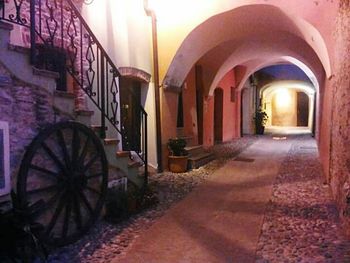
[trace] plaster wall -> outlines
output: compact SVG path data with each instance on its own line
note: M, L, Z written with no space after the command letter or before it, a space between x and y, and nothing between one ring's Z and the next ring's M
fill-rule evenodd
M255 109L254 100L255 102L254 95L254 89L250 86L248 81L244 84L244 88L242 90L242 110L243 108L242 115L242 129L243 135L250 135L255 133L254 123L253 120Z
M240 132L239 127L240 118L238 118L240 105L239 100L240 93L233 89L234 97L234 103L231 99L231 88L236 86L235 75L234 69L226 73L224 78L220 81L219 86L223 91L223 142L229 141L240 136ZM214 96L208 96L204 102L204 146L209 146L213 145L214 141Z
M229 141L235 138L239 137L237 118L238 114L237 113L237 104L238 100L235 88L235 72L231 69L220 82L219 85L223 90L224 94L223 99L223 142ZM231 101L231 92L234 92L233 97L234 101ZM233 88L233 90L230 89Z
M278 95L276 92L272 97L272 115L270 115L272 118L272 125L277 126L297 126L297 92L294 90L286 90L288 97L288 103L281 104L278 100Z
M349 149L350 141L349 133L350 125L350 87L349 83L350 75L350 0L341 0L337 18L337 25L334 30L336 45L334 46L335 58L335 65L334 63L335 74L333 78L327 82L326 89L332 89L324 94L331 95L328 98L324 97L323 129L325 130L323 134L321 133L321 159L325 161L329 155L329 177L332 191L339 208L340 215L345 225L346 232L350 235L350 180L349 176L350 172L350 153ZM330 133L329 145L326 145L322 140ZM324 152L329 149L331 153ZM330 121L326 120L329 116Z
M82 10L82 14L108 54L117 67L134 68L144 71L149 74L153 72L152 64L151 31L151 18L146 15L144 8L144 0L130 0L126 1L120 0L101 0L94 1L89 5L83 5ZM143 106L148 114L148 153L149 165L157 168L156 145L155 110L154 91L154 81L152 77L150 84L142 84L142 100Z
M198 134L197 117L196 94L195 68L193 67L185 81L182 92L183 96L183 101L184 131L184 135L191 137L190 144L193 145L198 145Z
M94 1L89 5L83 5L82 14L115 64L119 67L134 67L148 72L152 72L151 47L151 20L146 14L144 10L143 0L130 0L126 1L120 0L101 0Z

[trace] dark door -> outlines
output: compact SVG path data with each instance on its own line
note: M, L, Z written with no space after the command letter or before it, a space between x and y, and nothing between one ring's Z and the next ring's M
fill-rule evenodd
M308 126L309 108L309 99L307 95L303 92L297 92L297 126Z
M140 152L141 136L141 131L140 133L141 125L141 116L140 112L141 100L141 83L132 79L122 78L120 84L120 92L121 114L121 124L123 135L122 141L123 145L123 150L127 151L131 150Z
M220 88L216 88L214 94L214 141L215 143L219 143L223 141L223 90Z
M199 145L203 144L203 95L203 83L202 72L202 68L200 65L196 65L195 67L196 93L196 105L197 115L198 135L198 143Z

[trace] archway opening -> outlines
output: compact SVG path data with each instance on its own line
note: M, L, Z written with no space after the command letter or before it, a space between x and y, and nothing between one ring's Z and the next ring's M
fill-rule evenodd
M315 127L316 95L317 89L307 75L299 68L294 65L274 65L262 69L254 73L245 84L242 91L242 134L255 134L255 128L252 120L255 116L255 112L259 109L263 110L267 114L268 118L266 124L266 133L280 133L289 134L314 133Z

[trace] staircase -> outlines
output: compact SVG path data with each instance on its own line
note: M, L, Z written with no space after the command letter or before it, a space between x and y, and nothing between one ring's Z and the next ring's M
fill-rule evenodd
M205 151L205 150L202 145L198 145L194 146L190 146L185 148L189 154L188 163L188 168L191 169L196 169L202 166L215 159L215 158L214 154L208 151Z
M143 143L141 149L136 151L123 151L122 139L127 144L134 138L128 138L120 122L119 99L119 88L118 84L120 75L118 70L84 20L71 0L53 1L19 1L11 0L6 2L0 1L0 61L19 79L27 83L47 89L52 95L53 106L56 111L67 116L71 119L82 123L94 130L103 143L110 167L110 180L117 180L126 177L140 188L146 186L148 180L147 157L147 114L140 104L140 111L142 123L141 127L144 132L139 134ZM30 33L30 47L17 46L10 44L10 35L14 25L22 27ZM90 108L76 107L77 97L84 98L84 94L90 102ZM62 56L66 57L63 64L59 65ZM50 60L48 54L52 54L53 59L57 56L57 60ZM43 13L50 15L44 21ZM9 4L16 8L9 8Z
M215 158L214 154L204 149L202 145L193 145L192 141L194 137L190 136L186 136L183 128L177 128L177 137L185 140L188 146L184 148L188 153L189 154L188 163L188 169L196 169L202 166L215 159Z

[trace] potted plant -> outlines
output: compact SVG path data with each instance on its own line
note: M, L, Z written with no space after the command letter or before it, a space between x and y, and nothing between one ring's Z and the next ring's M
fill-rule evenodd
M265 126L267 122L268 118L268 117L267 113L260 108L255 112L254 120L255 122L255 126L256 134L264 134Z
M169 139L168 143L167 145L170 153L169 156L169 160L168 162L169 166L169 170L172 172L179 173L186 172L187 170L188 153L185 149L186 145L186 141L183 139L179 138L175 138L173 139Z

